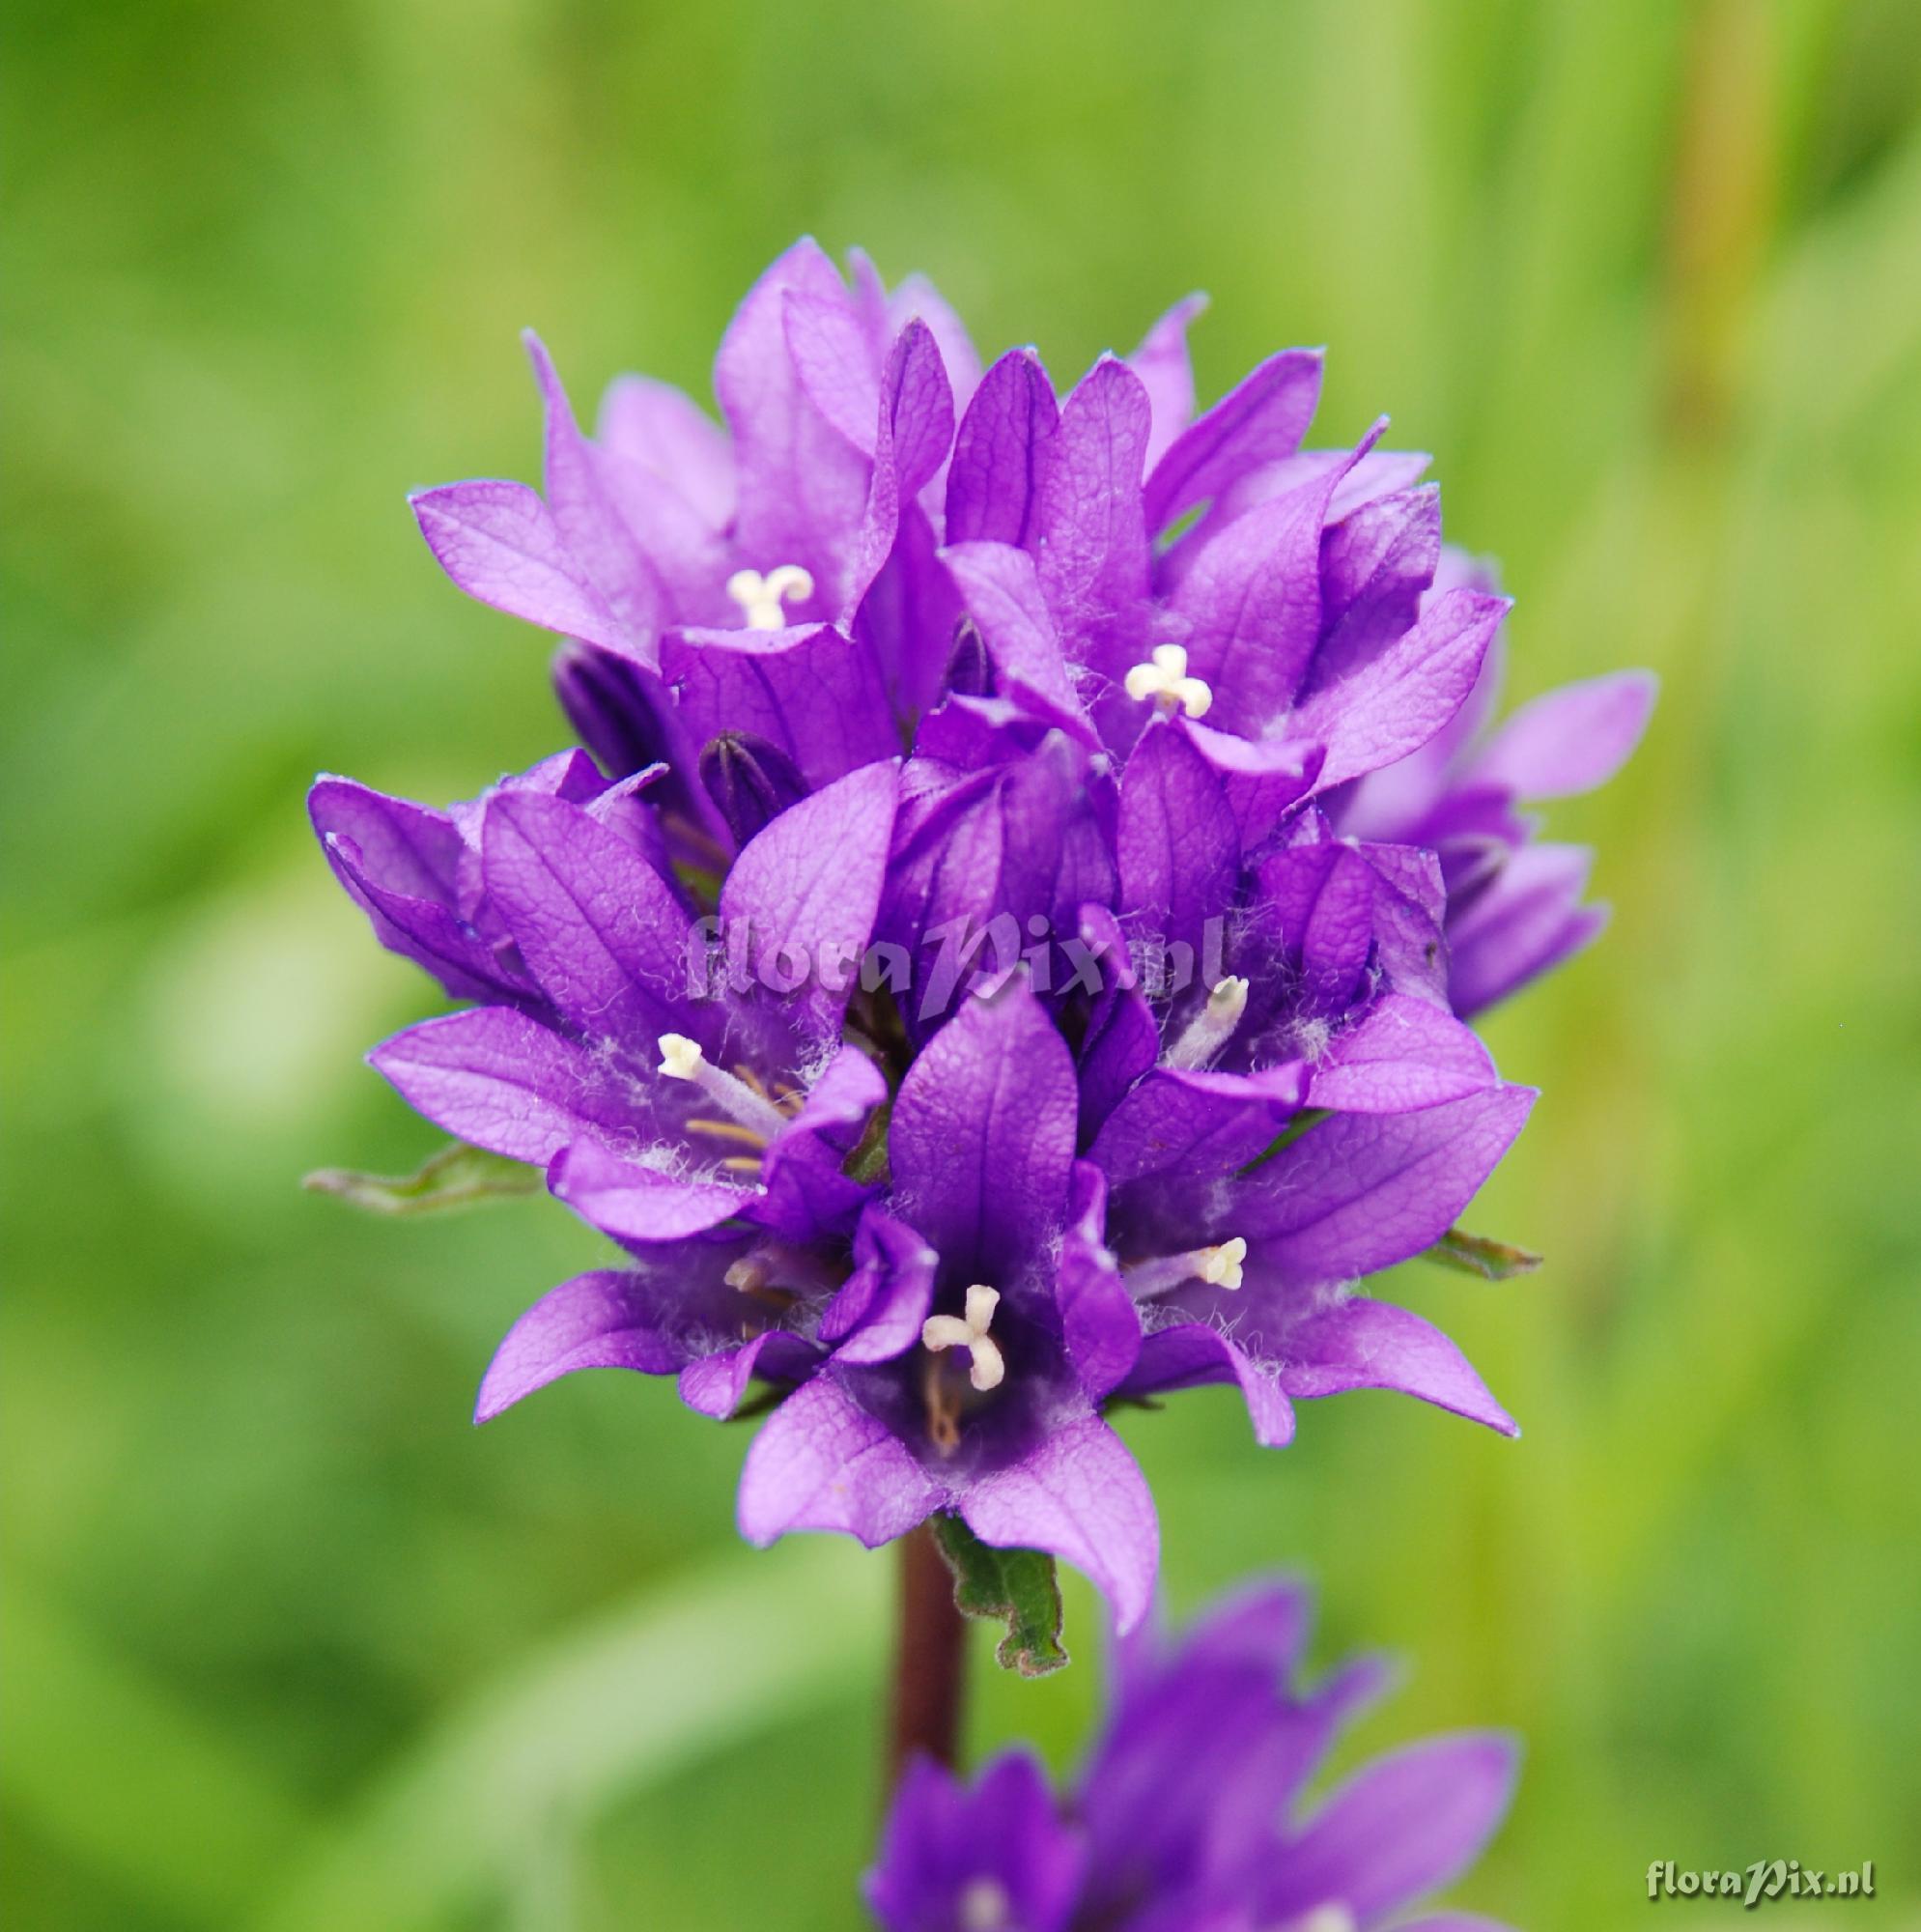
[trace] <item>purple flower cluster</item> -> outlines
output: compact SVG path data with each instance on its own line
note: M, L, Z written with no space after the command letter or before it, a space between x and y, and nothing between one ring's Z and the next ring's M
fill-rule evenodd
M1356 1285L1442 1238L1520 1129L1534 1095L1503 1081L1466 1020L1592 937L1585 853L1538 841L1523 805L1599 784L1633 749L1653 695L1632 673L1561 691L1486 731L1505 601L1441 542L1438 497L1418 455L1303 447L1320 384L1317 355L1285 351L1197 414L1180 304L1128 359L1106 355L1063 397L1031 349L981 367L958 321L924 283L889 291L858 257L850 283L807 242L767 270L727 328L715 373L724 430L672 388L626 377L584 437L541 346L530 344L547 412L545 490L480 480L422 493L413 509L441 566L468 593L560 635L558 695L584 743L444 811L325 778L311 808L329 863L385 945L421 964L463 1008L388 1039L372 1061L419 1112L466 1143L545 1168L551 1190L625 1254L551 1291L505 1338L479 1392L483 1421L564 1373L598 1366L673 1375L692 1407L728 1416L757 1378L777 1404L747 1456L738 1517L750 1541L816 1528L878 1544L950 1511L984 1543L1052 1550L1091 1575L1130 1629L1150 1603L1159 1537L1145 1481L1105 1417L1110 1406L1210 1382L1239 1386L1261 1442L1289 1440L1297 1399L1393 1387L1511 1434L1513 1423L1443 1333Z
M1502 1736L1473 1732L1430 1740L1370 1763L1316 1805L1303 1805L1303 1794L1343 1725L1381 1691L1387 1672L1376 1659L1351 1662L1305 1695L1289 1689L1308 1634L1306 1598L1288 1583L1263 1583L1219 1605L1171 1651L1144 1634L1119 1645L1115 1694L1103 1733L1070 1788L1057 1799L1032 1758L1013 1751L992 1760L969 1785L924 1758L910 1768L896 1795L865 1892L883 1932L1370 1932L1391 1924L1409 1932L1501 1932L1490 1920L1459 1914L1404 1918L1471 1863L1508 1807L1516 1753Z

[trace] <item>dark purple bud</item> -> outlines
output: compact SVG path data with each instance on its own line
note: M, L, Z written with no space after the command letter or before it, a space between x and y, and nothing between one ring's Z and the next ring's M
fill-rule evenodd
M805 796L808 790L794 761L768 741L748 732L728 731L710 740L699 754L699 772L702 783L739 844L743 846L774 818Z
M989 696L995 692L993 667L980 631L970 617L962 616L956 628L945 680L947 691L967 696Z
M617 781L669 756L670 741L658 717L655 694L641 668L605 650L570 643L555 658L553 671L556 694L567 719L607 774Z

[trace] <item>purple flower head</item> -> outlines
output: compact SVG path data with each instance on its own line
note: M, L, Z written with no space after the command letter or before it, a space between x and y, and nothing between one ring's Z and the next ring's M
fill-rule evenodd
M1381 1692L1387 1673L1377 1661L1356 1661L1307 1691L1293 1690L1310 1619L1304 1592L1285 1582L1265 1582L1225 1601L1169 1650L1148 1632L1121 1646L1106 1727L1084 1767L1058 1799L1031 1759L1015 1752L996 1757L970 1785L923 1758L912 1766L895 1798L865 1896L884 1932L1371 1932L1390 1925L1411 1932L1500 1932L1490 1921L1455 1915L1408 1917L1471 1865L1510 1804L1517 1754L1505 1738L1484 1732L1439 1737L1371 1762L1321 1800L1305 1793L1342 1727Z
M1483 739L1505 599L1443 546L1426 458L1378 448L1304 449L1321 381L1318 353L1284 351L1197 414L1179 303L1128 359L1106 355L1063 396L1029 349L980 368L959 324L924 283L889 293L862 258L847 279L807 241L762 275L725 331L714 377L724 428L670 388L622 378L587 439L542 347L530 344L547 416L545 487L469 481L416 497L418 522L448 574L474 595L560 634L559 695L587 744L444 812L324 779L311 807L329 862L381 938L470 1006L385 1041L372 1061L416 1109L466 1144L543 1168L551 1191L623 1252L540 1299L505 1338L480 1391L483 1419L575 1368L673 1372L693 1407L731 1414L757 1377L773 1411L746 1460L738 1520L755 1543L809 1528L885 1542L936 1514L960 1519L981 1544L1050 1550L1088 1571L1130 1626L1149 1602L1158 1533L1145 1484L1105 1418L1108 1406L1202 1383L1238 1385L1262 1443L1289 1440L1295 1400L1367 1387L1400 1389L1511 1434L1514 1425L1446 1336L1359 1285L1442 1240L1521 1127L1534 1095L1502 1081L1465 1016L1581 943L1583 855L1535 842L1522 804L1599 782L1629 750L1652 694L1631 676L1545 698Z

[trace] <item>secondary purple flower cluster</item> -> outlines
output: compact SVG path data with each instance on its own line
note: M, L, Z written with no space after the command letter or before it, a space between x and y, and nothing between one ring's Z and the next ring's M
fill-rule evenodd
M1564 690L1487 730L1505 600L1442 541L1425 460L1377 446L1307 450L1320 357L1285 351L1197 414L1180 304L1127 359L1105 355L1063 397L1031 349L981 367L958 321L924 283L889 291L860 258L850 283L807 242L767 270L728 327L715 373L724 430L675 390L636 377L616 383L588 440L539 344L530 344L547 412L545 487L468 481L416 497L418 523L446 572L469 594L560 635L558 695L584 743L444 811L325 778L311 808L329 863L384 945L420 963L463 1007L379 1046L372 1061L419 1112L466 1143L545 1168L551 1189L626 1257L555 1287L513 1327L483 1380L480 1420L577 1368L672 1374L692 1407L725 1417L760 1383L777 1403L747 1455L738 1518L752 1542L811 1528L880 1543L952 1511L986 1544L1049 1549L1086 1570L1131 1629L1150 1603L1159 1541L1151 1496L1107 1408L1201 1383L1238 1385L1262 1443L1288 1441L1299 1398L1398 1388L1510 1434L1511 1419L1444 1334L1356 1284L1442 1238L1520 1129L1534 1095L1503 1081L1466 1020L1592 937L1585 853L1538 841L1524 804L1597 785L1633 748L1653 696L1631 673Z
M1490 1920L1462 1915L1402 1917L1470 1865L1508 1806L1515 1751L1503 1736L1478 1732L1433 1739L1370 1763L1314 1806L1302 1797L1342 1728L1382 1690L1387 1671L1372 1658L1348 1663L1305 1695L1288 1688L1307 1639L1308 1605L1297 1587L1271 1581L1220 1604L1171 1651L1143 1634L1120 1645L1112 1706L1103 1733L1070 1788L1056 1798L1035 1761L1020 1751L1000 1755L968 1784L924 1758L910 1768L896 1795L865 1892L883 1932L1366 1932L1392 1924L1410 1932L1501 1932Z

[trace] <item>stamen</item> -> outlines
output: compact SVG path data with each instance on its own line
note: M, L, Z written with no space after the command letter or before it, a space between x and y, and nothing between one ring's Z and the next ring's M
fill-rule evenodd
M1217 982L1201 1009L1167 1053L1165 1064L1171 1068L1191 1070L1202 1067L1231 1037L1247 1009L1250 982L1244 978L1230 975Z
M725 585L727 595L743 609L748 628L777 632L785 627L787 621L782 606L788 600L803 602L814 595L814 582L809 572L798 565L782 564L764 575L750 568L732 573Z
M1170 643L1154 647L1147 662L1134 666L1125 675L1124 688L1128 696L1140 702L1151 698L1165 715L1181 709L1189 718L1200 719L1211 708L1213 694L1206 681L1187 675L1188 654L1182 645Z
M1243 1283L1248 1242L1236 1236L1213 1245L1129 1265L1123 1269L1123 1278L1131 1295L1138 1300L1152 1299L1194 1281L1229 1291L1238 1290Z
M658 1042L662 1057L659 1070L664 1077L691 1082L763 1147L788 1124L788 1117L748 1081L712 1065L697 1042L686 1037L671 1033L661 1036Z
M975 1284L967 1289L964 1316L937 1315L927 1318L922 1328L922 1345L933 1354L957 1347L969 1349L971 1356L970 1381L976 1391L986 1392L998 1387L1005 1377L1005 1360L998 1345L990 1338L989 1329L1001 1294L987 1285Z
M756 1253L742 1258L728 1266L723 1277L726 1286L777 1313L785 1313L797 1299L795 1293L775 1284L771 1265L764 1254Z

